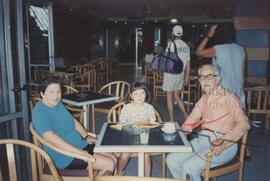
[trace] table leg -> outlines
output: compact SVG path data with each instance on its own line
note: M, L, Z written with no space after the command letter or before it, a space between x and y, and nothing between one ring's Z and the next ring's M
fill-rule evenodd
M91 109L92 113L91 111L92 117L92 132L95 133L95 116L94 105L93 103Z
M88 119L89 121L89 106L88 105L84 105L83 107L84 111L84 115L83 124L85 129L89 130Z
M144 176L144 152L139 152L138 155L138 175L142 177Z

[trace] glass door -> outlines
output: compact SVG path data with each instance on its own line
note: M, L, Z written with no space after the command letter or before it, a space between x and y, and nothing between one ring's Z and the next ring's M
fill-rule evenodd
M27 32L28 36L27 40L28 54L29 76L30 81L36 81L33 76L35 70L40 69L45 69L49 71L55 71L55 66L54 55L55 57L54 48L53 18L52 3L50 2L46 3L38 4L31 4L27 5L27 20L26 18L27 26Z
M142 45L143 47L142 42L143 33L142 28L136 28L135 31L135 48L136 46L135 52L136 50L135 54L136 68L136 69L141 68L142 68L142 61L141 61L144 55L143 56L142 48L143 50Z
M23 30L23 26L22 1L19 0L15 1L4 0L0 2L0 138L6 138L10 137L15 138L23 138L29 141L28 124L28 115L27 94L26 85L24 51Z
M23 4L22 0L11 1L9 0L2 0L0 3L0 139L9 138L20 139L30 141L29 128L29 123L26 86L24 86L26 82L25 70L23 30ZM29 156L24 150L16 148L15 151L19 155L16 160L18 175L19 180L31 180L31 177L28 171L30 170ZM0 148L1 162L1 168L3 180L8 180L7 171L8 170L5 155L2 147Z

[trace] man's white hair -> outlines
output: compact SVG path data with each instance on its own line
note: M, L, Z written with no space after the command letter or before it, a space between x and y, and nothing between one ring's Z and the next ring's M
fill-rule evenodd
M210 64L204 64L206 65L202 65L198 70L198 75L201 75L202 70L208 68L209 70L209 68L214 70L214 74L218 76L219 76L219 68L217 66Z

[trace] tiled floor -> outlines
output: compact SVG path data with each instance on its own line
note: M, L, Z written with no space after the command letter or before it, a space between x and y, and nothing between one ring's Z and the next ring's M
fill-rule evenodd
M263 128L258 128L252 127L250 131L250 144L257 146L250 147L251 153L251 159L245 161L244 178L245 181L270 181L270 138L269 133ZM126 80L132 82L135 80L141 80L141 70L134 71L136 70L131 67L126 67L119 69L117 68L113 69L113 73L111 79L112 80ZM165 122L168 120L168 115L166 107L166 101L165 97L159 97L157 101L152 104L157 107L160 112ZM126 170L126 175L134 176L137 175L137 158L132 158L129 163ZM237 173L233 173L216 179L219 181L226 181L237 180ZM96 118L100 121L96 121L98 130L99 130L102 124L106 119L106 114L98 114ZM159 167L154 162L152 172L152 176L159 177L161 176L161 171ZM182 122L182 116L179 110L176 106L175 108L175 121ZM155 156L156 161L162 158L159 156ZM167 177L171 177L169 172L167 169ZM261 120L265 120L262 117Z

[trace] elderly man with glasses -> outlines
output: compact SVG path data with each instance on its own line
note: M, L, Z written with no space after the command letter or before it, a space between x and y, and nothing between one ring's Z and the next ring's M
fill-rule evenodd
M206 161L204 155L210 151L214 154L211 165L213 167L224 164L233 159L237 152L237 142L250 127L248 121L248 119L242 109L241 110L239 99L232 93L219 86L220 78L218 68L212 65L204 65L198 70L199 79L203 93L202 97L200 99L196 104L192 112L183 124L181 129L186 133L191 133L194 128L199 128L198 137L190 141L193 148L193 153L170 153L167 157L166 161L169 169L173 177L179 179L185 179L188 174L193 181L201 181L200 172L204 168ZM232 141L236 143L225 149L225 146Z

